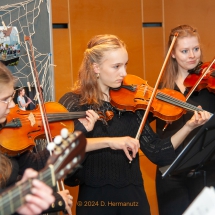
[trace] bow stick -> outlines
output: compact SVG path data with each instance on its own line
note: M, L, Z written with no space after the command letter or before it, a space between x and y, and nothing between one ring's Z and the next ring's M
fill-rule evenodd
M150 99L148 103L148 105L146 109L143 117L139 128L135 138L138 139L139 139L146 122L148 114L149 114L151 105L154 98L159 84L165 68L170 55L176 40L178 35L178 33L175 33L170 47L167 54L164 62L159 75L154 88Z
M36 65L34 54L33 46L31 38L29 36L25 36L24 39L26 47L27 53L29 60L30 66L32 73L34 83L38 101L41 113L42 120L46 137L48 144L52 141L52 138L50 128L48 122L44 101L41 88L40 86L38 74L37 70ZM28 41L30 48L31 54L31 58L28 49L27 41ZM65 189L62 180L61 181L61 185L63 190ZM60 190L59 187L58 182L57 184L58 190ZM50 150L50 154L52 154L51 152ZM33 62L33 67L32 65Z

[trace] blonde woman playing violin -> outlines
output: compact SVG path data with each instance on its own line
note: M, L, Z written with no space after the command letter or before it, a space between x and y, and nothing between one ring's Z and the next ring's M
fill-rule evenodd
M79 78L72 92L68 92L60 99L60 103L64 105L69 111L76 111L92 109L104 112L109 111L114 112L114 117L108 122L108 126L99 121L96 122L92 131L87 133L88 140L86 161L82 164L83 168L76 172L74 176L65 180L66 184L70 185L79 184L79 193L78 202L76 208L77 215L93 214L94 215L117 215L150 214L150 209L144 189L139 163L138 149L140 148L149 159L155 163L163 165L171 163L175 158L175 154L174 150L179 146L187 135L195 128L206 122L211 115L203 110L200 114L195 113L193 117L188 121L180 131L164 140L159 139L147 122L140 138L140 141L134 138L138 130L139 124L143 115L143 111L131 112L118 112L110 103L109 88L119 88L123 80L127 74L128 54L126 48L125 43L116 36L112 35L97 35L90 40L85 51L84 56L79 72ZM77 121L75 126L84 131L81 122Z

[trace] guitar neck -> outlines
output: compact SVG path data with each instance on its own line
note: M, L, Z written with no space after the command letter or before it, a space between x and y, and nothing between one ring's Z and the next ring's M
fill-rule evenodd
M66 137L62 138L61 144L56 140L58 144L55 148L52 155L49 158L47 162L45 167L39 173L37 178L45 183L51 187L55 186L56 182L60 179L64 178L67 174L72 172L76 168L77 168L83 159L85 154L86 139L83 133L79 131L76 131L66 136ZM24 198L27 194L31 193L31 189L32 185L31 180L25 182L17 185L4 191L0 196L0 215L11 214L15 212L17 208L18 208L25 203L25 198Z
M1 197L0 206L0 215L11 214L15 212L17 208L18 208L25 203L25 196L30 193L31 193L32 183L32 182L33 181L29 180L19 185L16 185L12 188L10 188L3 192L0 197ZM37 178L42 181L48 185L52 187L55 185L55 180L53 171L51 166L50 164L50 168L45 169L44 171L40 172Z

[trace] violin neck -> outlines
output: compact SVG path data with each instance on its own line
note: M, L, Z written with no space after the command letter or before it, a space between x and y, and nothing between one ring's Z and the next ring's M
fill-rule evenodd
M48 122L53 122L62 121L71 120L75 119L82 118L86 117L86 113L85 111L82 111L78 112L69 112L57 113L53 113L47 114Z
M193 105L186 102L184 102L180 100L170 96L164 93L160 92L159 91L156 95L157 100L158 99L174 105L180 107L189 111L196 111L198 112L203 110Z

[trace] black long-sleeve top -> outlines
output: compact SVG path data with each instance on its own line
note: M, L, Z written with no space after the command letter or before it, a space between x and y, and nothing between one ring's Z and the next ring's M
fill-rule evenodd
M139 165L139 158L138 154L134 160L130 163L123 150L113 150L109 148L105 148L89 152L88 152L82 168L77 172L76 177L80 184L84 183L91 186L98 187L108 184L110 184L116 187L124 187L130 184L138 185L142 185L143 182ZM136 113L130 112L119 112L108 102L104 102L102 106L96 111L100 111L104 113L107 111L114 111L114 117L106 123L109 125L104 125L101 120L96 122L93 131L87 133L86 137L90 138L97 137L119 137L126 136L135 137L137 132L143 115L143 111L137 111ZM149 124L149 122L147 122L140 138L140 147L144 154L154 163L161 165L166 165L172 162L176 156L171 142L170 137L162 140L154 133ZM59 101L60 103L66 107L68 111L83 111L94 108L90 105L79 105L79 96L70 92L65 94ZM83 127L77 120L75 129ZM69 178L64 182L69 185L72 185Z
M163 129L166 124L166 122L158 118L156 118L156 131L160 138L164 139L169 136L173 135L177 131L182 128L185 123L192 117L193 113L194 112L189 112L189 111L180 118L167 126L167 127L164 132ZM201 105L203 110L205 110L211 113L215 113L215 94L210 92L206 89L203 89L199 92L194 92L190 97L187 102L196 106ZM198 127L192 131L184 141L176 150L176 155L177 155L183 150L184 146L188 144L191 139L192 139L201 127ZM180 90L176 84L174 90L176 90L180 92ZM185 96L189 92L185 90L184 94Z

